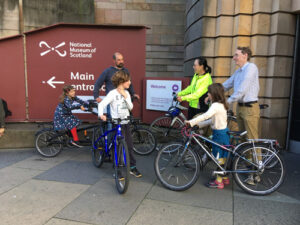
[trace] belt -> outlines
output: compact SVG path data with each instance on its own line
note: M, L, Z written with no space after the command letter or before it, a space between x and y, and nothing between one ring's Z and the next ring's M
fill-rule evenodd
M238 103L239 106L252 107L252 103L253 104L257 103L257 101L249 101L251 102Z

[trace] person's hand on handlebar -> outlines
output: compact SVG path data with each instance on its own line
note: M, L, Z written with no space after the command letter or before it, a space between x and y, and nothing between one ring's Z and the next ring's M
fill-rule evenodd
M102 116L99 116L101 120L106 121L107 119L108 118L104 115L100 115Z
M135 94L132 96L138 100L140 100L140 96L137 94Z
M96 99L97 103L99 103L103 100L99 97L97 98Z
M177 96L177 101L182 102L182 100L181 96Z
M87 110L83 107L85 106L80 106L80 108L82 111L86 111Z
M187 127L191 127L190 121L186 120L185 119L184 123Z

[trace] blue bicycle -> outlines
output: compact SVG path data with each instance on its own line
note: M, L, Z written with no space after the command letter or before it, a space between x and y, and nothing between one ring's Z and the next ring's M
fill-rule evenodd
M129 181L130 163L129 154L126 142L124 137L122 134L122 130L121 121L130 121L130 118L120 119L112 119L108 118L106 122L102 122L102 125L109 123L114 124L114 127L110 130L103 132L103 128L104 126L100 126L93 131L93 137L92 144L93 142L92 155L92 159L93 163L97 168L101 167L105 159L112 157L113 166L115 171L114 176L117 189L120 194L124 194L128 189ZM109 141L109 136L112 136L112 141Z

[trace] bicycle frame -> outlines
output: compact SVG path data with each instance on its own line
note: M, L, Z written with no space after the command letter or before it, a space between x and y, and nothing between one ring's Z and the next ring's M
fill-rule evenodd
M230 170L226 170L231 155L240 157L248 163L256 168L260 169L264 167L264 165L272 159L272 158L269 159L265 162L263 164L258 161L258 158L256 154L256 151L254 151L255 161L260 163L257 164L241 156L237 151L242 146L246 144L253 144L253 147L255 142L261 142L270 143L273 149L273 143L277 141L276 140L264 139L251 139L246 142L240 144L233 149L227 148L226 147L215 142L210 139L198 134L196 134L192 131L188 139L185 144L185 147L183 151L181 156L178 161L180 161L180 160L186 152L188 147L192 140L194 140L201 148L213 161L221 171L214 171L220 174L233 173L253 173L258 171L250 170L240 170L234 171ZM206 150L206 149L203 145L195 136L195 135L201 139L211 144L219 147L224 150L228 152L228 154L226 162L224 166L225 167L222 167L212 153Z
M118 166L117 148L116 141L117 143L117 139L121 139L125 137L122 135L121 126L120 124L117 124L115 128L113 128L110 130L104 132L104 134L99 137L98 138L93 144L93 148L96 149L97 149L96 144L100 139L104 137L105 141L105 154L107 157L111 149L111 146L108 145L108 134L114 132L113 142L114 144L114 159L117 166ZM124 157L125 161L126 165L127 164L126 159L126 157ZM125 155L124 150L123 151L123 155Z

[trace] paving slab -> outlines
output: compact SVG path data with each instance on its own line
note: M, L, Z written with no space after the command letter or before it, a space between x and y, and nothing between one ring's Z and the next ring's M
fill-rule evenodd
M55 215L88 188L89 186L85 185L64 183L35 180L31 180L5 193L0 196L0 212L1 224L10 225L22 225L24 224L37 225L43 224Z
M20 168L34 169L39 170L45 171L71 158L80 154L82 150L76 151L76 149L67 149L63 151L60 154L55 157L47 158L49 157L44 157L40 155L37 153L30 157L26 159L14 164L13 166Z
M245 225L253 225L251 224L260 225L264 225L268 224L277 225L295 225L300 224L300 204L280 202L278 201L263 200L259 200L256 198L252 198L246 197L248 198L238 196L234 196L234 224Z
M283 184L278 191L284 194L297 199L300 201L300 162L299 164L300 158L300 154L290 153L286 153L285 152L284 157L286 168L286 178Z
M43 171L38 170L26 169L16 168L11 166L9 167L8 167L0 169L0 184L1 182L0 189L0 194L1 194L19 185L24 183L29 180L33 177L37 175Z
M45 225L92 225L88 223L83 223L75 221L60 219L56 218L52 218L52 219L48 221Z
M208 180L206 176L201 176L200 174L199 180L189 189L185 191L180 192L176 191L172 191L162 186L158 180L156 184L151 190L147 196L147 198L154 200L158 200L191 206L204 207L202 208L214 209L223 211L232 212L233 206L232 189L232 185L225 186L225 188L221 190L217 189L209 189L204 185Z
M15 149L17 150L11 149L0 149L0 156L1 154L0 161L0 169L11 165L17 162L21 161L34 155L34 149Z
M112 177L112 170L111 165L110 167L111 173L108 172L108 167L103 167L104 169L100 168L100 169L93 166L92 162L83 161L67 160L63 162L35 177L35 179L48 180L64 182L83 184L87 184L91 185L94 184L104 177Z
M145 199L134 214L128 223L128 225L136 225L145 224L150 225L165 224L180 225L184 224L201 225L214 225L218 224L227 225L232 225L233 216L231 212L227 212L197 207L188 206L169 202L164 202L155 200Z
M139 182L137 178L132 177L130 181L129 188L125 194L121 195L117 192L114 179L103 179L91 187L84 193L56 215L57 218L74 220L86 223L111 225L109 224L119 225L126 224L141 202L149 191L152 185L145 182Z

